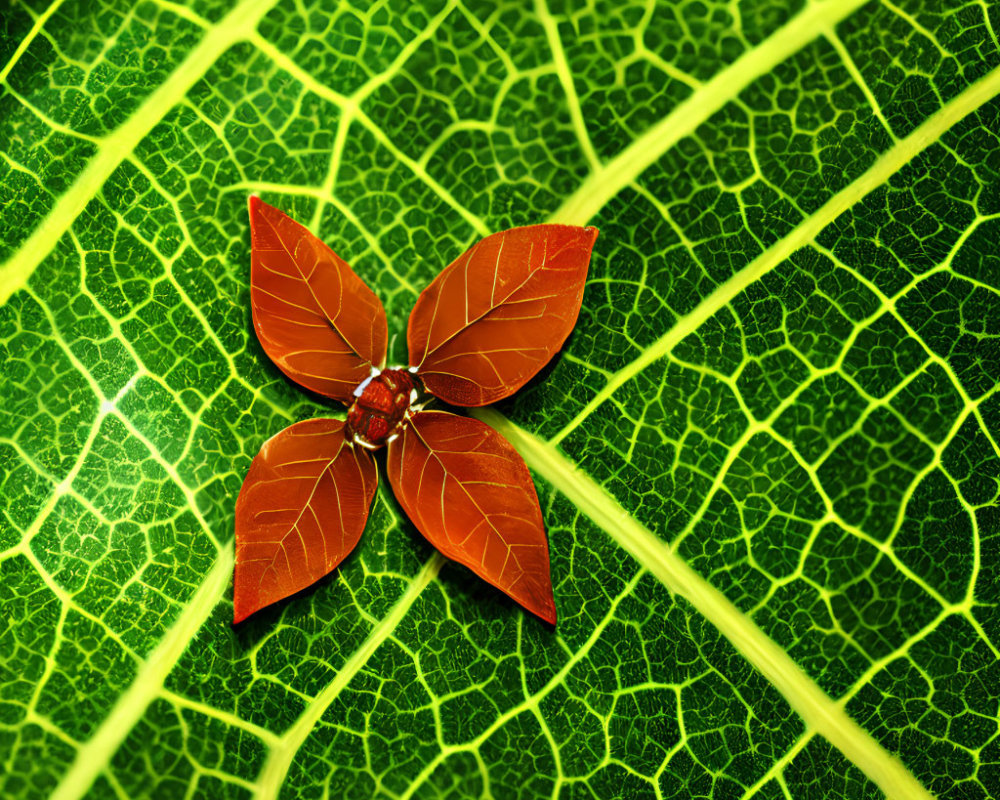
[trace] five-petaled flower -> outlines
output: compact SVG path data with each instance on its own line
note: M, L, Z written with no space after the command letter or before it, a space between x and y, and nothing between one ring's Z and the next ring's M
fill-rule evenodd
M563 344L577 320L596 229L564 225L535 225L498 232L479 241L442 271L417 299L406 330L411 367L385 368L388 330L383 304L343 260L305 228L255 196L249 202L252 247L251 298L254 326L265 351L287 376L305 388L348 405L347 420L320 418L295 423L267 441L253 460L237 500L233 623L310 585L334 569L357 544L365 526L379 477L371 451L388 445L387 472L396 497L414 524L444 555L464 565L547 622L556 623L547 540L535 489L524 461L504 438L480 420L426 407L437 398L454 406L479 407L509 396L531 379Z

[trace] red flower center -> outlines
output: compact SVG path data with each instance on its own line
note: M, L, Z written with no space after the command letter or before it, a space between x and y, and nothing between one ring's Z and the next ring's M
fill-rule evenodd
M347 434L357 443L370 449L375 449L384 445L397 434L412 401L415 397L414 377L406 369L385 369L362 382L354 391L355 400L348 410L347 419Z

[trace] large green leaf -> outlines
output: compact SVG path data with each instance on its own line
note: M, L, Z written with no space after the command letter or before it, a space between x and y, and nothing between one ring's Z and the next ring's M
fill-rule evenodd
M24 1L0 11L0 399L0 796L14 798L422 797L567 798L982 798L1000 795L1000 256L1000 5L978 2L657 2L448 0L322 3L311 0ZM360 549L330 578L235 630L230 626L233 504L244 473L261 442L293 421L332 411L282 378L251 335L246 195L255 191L313 227L380 293L398 335L420 288L469 243L492 230L549 219L601 228L579 326L546 377L485 417L518 447L535 473L549 531L560 623L554 633L465 570L444 563L416 533L383 485Z

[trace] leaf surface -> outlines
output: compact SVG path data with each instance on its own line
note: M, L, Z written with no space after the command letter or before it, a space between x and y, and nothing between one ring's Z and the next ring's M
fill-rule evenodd
M0 746L0 796L14 800L175 797L304 800L308 798L739 798L743 800L963 799L1000 796L1000 608L999 241L1000 12L995 3L890 0L642 2L216 0L13 2L0 11ZM270 436L299 421L333 415L325 398L299 390L266 355L252 325L247 197L254 193L321 235L385 304L391 365L408 364L404 331L417 298L447 264L492 232L547 222L599 228L577 326L546 374L488 411L531 469L549 541L557 630L510 602L468 569L441 559L381 483L362 540L329 580L232 627L235 503L252 460Z
M355 388L370 374L371 367L384 365L388 334L384 309L378 298L337 254L299 223L253 195L249 200L252 258L250 295L255 330L266 352L285 374L306 388L349 405Z
M295 423L266 441L251 464L236 502L235 527L234 623L238 623L255 612L306 587L335 569L356 546L368 520L369 509L377 487L377 471L370 454L346 441L343 421L318 418Z
M480 406L495 402L514 393L537 373L560 348L576 322L597 229L562 225L533 225L502 231L482 239L446 267L420 295L409 318L407 332L410 360L429 391L455 406Z
M447 412L425 411L412 415L400 436L388 445L388 476L399 502L418 529L444 555L464 565L546 621L555 624L556 612L549 570L548 544L535 489L524 461L504 438L483 422Z

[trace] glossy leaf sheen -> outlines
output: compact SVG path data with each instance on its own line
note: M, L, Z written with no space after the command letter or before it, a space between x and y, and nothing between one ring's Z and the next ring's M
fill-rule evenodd
M414 414L401 436L388 445L388 475L397 498L418 529L440 552L464 565L543 619L554 624L556 616L550 576L548 545L535 489L528 469L514 448L490 427L481 421L445 412L430 411Z
M350 405L353 389L370 374L370 366L381 366L385 359L388 335L386 316L380 300L340 257L298 222L253 196L249 202L252 244L251 301L255 328L263 348L284 373L306 388Z
M377 484L377 470L369 453L346 442L343 421L321 418L295 423L267 441L253 460L236 503L236 545L234 591L234 624L260 609L305 588L334 569L354 549L364 529Z
M566 225L535 225L505 230L482 239L442 271L420 295L409 318L408 339L410 359L429 392L456 406L483 406L509 396L531 379L557 352L573 328L579 313L591 252L598 230Z

